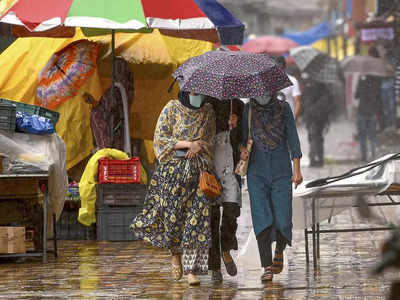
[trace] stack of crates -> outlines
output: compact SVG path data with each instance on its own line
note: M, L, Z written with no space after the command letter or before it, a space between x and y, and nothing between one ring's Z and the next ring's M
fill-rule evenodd
M4 130L15 131L16 123L16 107L12 105L6 104L4 104L0 102L0 130Z
M132 241L136 239L131 230L130 229L130 225L136 215L142 211L144 199L146 192L147 186L143 184L96 184L97 200L97 240L102 241Z
M114 160L105 158L99 160L99 184L96 185L97 198L96 202L97 206L97 240L102 241L132 241L136 239L130 229L130 225L135 216L142 211L144 199L146 192L147 186L140 183L140 161L139 157L135 157L125 160Z
M64 208L59 219L56 224L57 232L57 240L90 240L95 239L95 226L93 225L89 227L82 225L78 220L78 213L80 206L79 186L69 186L67 194L65 200Z

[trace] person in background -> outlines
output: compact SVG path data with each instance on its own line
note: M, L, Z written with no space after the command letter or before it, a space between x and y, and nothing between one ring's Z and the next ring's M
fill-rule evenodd
M301 74L304 86L302 98L303 104L305 108L303 114L304 122L306 126L310 148L309 155L309 159L310 161L309 166L314 167L322 167L324 163L324 132L328 129L331 117L334 111L334 100L326 84L317 81L310 78L309 74L305 73Z
M395 129L397 126L397 107L395 91L395 75L396 61L393 49L388 47L385 52L384 57L384 62L388 72L393 75L382 78L381 94L384 125L384 128Z
M262 282L271 281L274 274L280 273L283 268L283 253L286 245L291 245L292 237L292 183L297 187L303 180L300 168L300 160L302 156L296 125L292 112L288 103L277 99L276 95L271 96L264 96L253 99L245 107L242 119L242 135L241 158L245 160L249 158L247 181L250 199L253 226L257 241L262 265L264 272L261 277ZM250 135L254 143L250 154L245 147L248 137L248 119L249 109L251 110ZM273 260L271 243L276 240L275 254Z
M292 84L293 85L279 91L284 94L286 100L289 104L291 108L294 115L296 121L302 110L301 93L301 92L298 81L295 77L289 74L287 74ZM284 57L283 56L279 56L275 58L276 62L278 65L280 67L284 70L286 70L286 62Z
M204 275L208 273L208 253L211 245L210 206L212 200L200 190L199 185L201 171L205 168L213 170L213 143L215 135L215 116L212 106L205 103L205 96L181 91L178 96L179 100L171 100L164 107L158 119L154 135L154 149L158 164L153 174L145 199L143 211L134 218L131 228L137 238L141 238L157 247L169 249L172 256L172 275L175 280L179 280L186 273L189 285L195 285L201 283L197 275Z
M219 199L211 209L211 218L212 244L209 254L209 270L212 270L212 281L222 281L223 277L221 271L221 251L227 273L231 276L237 275L237 269L229 250L238 250L238 242L236 236L237 226L238 228L237 219L240 215L241 199L241 177L234 173L235 167L240 158L240 153L239 148L241 141L241 118L244 104L240 99L224 100L220 100L209 97L208 100L213 106L216 116L216 135L214 151L214 161L215 171L223 187L223 192ZM221 213L220 206L222 206L222 221L221 218Z
M376 154L377 132L379 123L379 119L384 119L381 117L382 107L381 93L382 83L382 77L371 75L362 75L358 82L355 93L355 97L359 102L357 112L357 127L360 144L360 148L361 162L366 163L370 159L374 159ZM373 57L378 58L379 56L378 50L374 47L369 47L368 54ZM370 151L370 157L368 154Z

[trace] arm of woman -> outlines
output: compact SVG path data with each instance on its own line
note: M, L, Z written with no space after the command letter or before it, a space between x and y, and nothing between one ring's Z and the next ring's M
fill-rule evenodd
M212 159L213 157L213 151L214 141L216 133L216 120L215 113L213 109L210 109L207 115L207 120L205 123L204 133L202 138L199 142L201 147L209 158Z
M296 189L298 185L302 183L303 179L300 166L300 158L294 158L293 161L293 172L292 181L295 185L295 187Z

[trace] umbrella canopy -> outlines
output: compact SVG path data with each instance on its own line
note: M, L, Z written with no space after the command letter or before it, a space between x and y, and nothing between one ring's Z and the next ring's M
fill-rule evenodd
M311 78L317 81L328 83L333 83L342 82L344 78L342 71L337 60L331 57L327 54L313 48L309 46L300 46L302 47L295 48L290 51L290 54L301 71L309 74Z
M243 40L244 25L215 0L112 0L97 0L94 6L91 0L19 0L6 11L0 21L17 25L23 25L31 31L46 31L61 26L123 30L140 30L157 28L163 30L166 34L208 40L225 44L241 44Z
M89 76L93 74L97 65L97 60L99 49L99 44L85 40L79 40L70 44L63 49L55 53L50 59L39 75L35 104L53 109L77 94L79 89L83 86Z
M183 91L194 91L195 93L207 95L220 99L244 98L260 96L273 94L286 87L290 86L291 82L284 71L278 67L274 60L269 55L263 54L251 54L240 51L210 51L201 55L191 58L181 65L173 74Z
M384 77L393 76L394 72L392 68L386 64L384 62L382 59L373 57L371 56L356 55L347 57L340 62L340 65L344 73L358 73L364 75L372 75Z
M280 55L286 53L291 49L299 46L299 44L289 39L277 36L272 36L266 35L268 36L262 36L251 40L244 44L241 48L244 51L251 53L267 53L273 55Z
M316 49L309 46L302 46L290 50L290 54L293 59L298 67L301 71L304 71L307 66L319 55L322 53Z

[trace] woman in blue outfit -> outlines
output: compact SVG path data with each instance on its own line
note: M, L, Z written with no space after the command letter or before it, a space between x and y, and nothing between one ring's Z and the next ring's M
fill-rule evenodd
M247 181L250 199L253 226L257 241L262 265L264 272L260 279L264 282L272 280L274 274L280 273L283 268L283 252L287 244L291 245L292 235L292 181L296 188L303 180L300 168L300 159L302 155L295 121L289 105L286 101L281 101L275 96L265 96L250 100L243 111L242 128L243 145L247 144L249 108L251 110L250 119L250 136L254 143L250 154L245 147L241 147L241 158L246 159L250 156L247 177ZM271 245L274 240L276 244L274 259L272 259L272 250Z

